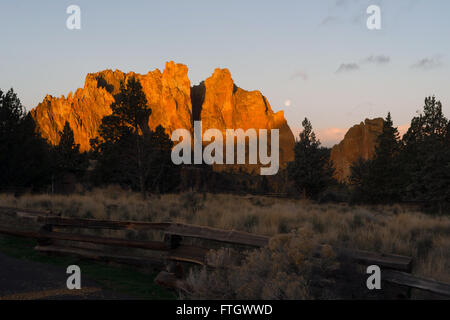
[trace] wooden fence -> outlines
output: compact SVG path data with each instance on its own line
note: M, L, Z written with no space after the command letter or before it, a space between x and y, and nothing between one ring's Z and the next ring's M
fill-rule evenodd
M38 211L34 210L0 207L0 212L8 212L19 218L37 223L41 228L37 231L14 230L9 227L0 225L0 233L10 235L37 239L38 244L34 249L43 252L75 255L91 259L137 265L166 266L172 262L183 262L207 266L206 255L210 248L186 243L186 239L200 239L212 243L229 245L248 248L258 248L268 245L269 237L237 231L230 231L207 227L177 223L159 223L132 221L120 221L72 218L56 216L49 211ZM450 298L450 285L430 279L412 275L412 261L410 257L334 247L339 258L345 258L364 266L377 265L382 269L382 280L397 285L423 290ZM139 231L158 231L164 233L164 241L136 240L131 240L115 237L108 237L88 235L79 233L80 229L130 230ZM56 240L62 240L79 243L89 243L106 246L145 249L165 253L161 258L152 258L135 255L109 253L104 250L88 248L71 247ZM173 273L166 270L161 272L154 281L159 284L187 291L186 284Z

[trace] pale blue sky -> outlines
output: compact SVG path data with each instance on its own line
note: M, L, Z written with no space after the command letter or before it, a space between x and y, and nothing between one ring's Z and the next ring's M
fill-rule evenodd
M299 127L303 118L308 117L324 142L329 144L333 137L327 136L331 128L345 129L367 117L383 116L391 110L396 125L406 125L418 109L422 108L424 96L435 94L443 103L445 112L449 117L450 91L449 53L450 45L450 0L361 0L279 1L227 0L156 1L44 0L36 1L0 0L0 88L5 90L13 86L27 109L33 108L48 94L60 96L83 86L85 74L109 68L145 73L156 68L162 69L166 60L172 60L188 65L191 83L196 84L210 75L216 67L228 67L237 85L248 90L260 90L268 99L275 111L283 109L292 128ZM382 28L379 32L366 29L366 8L373 3L381 7ZM66 9L71 3L81 6L82 30L71 31L66 28ZM291 105L286 108L285 101L290 99Z

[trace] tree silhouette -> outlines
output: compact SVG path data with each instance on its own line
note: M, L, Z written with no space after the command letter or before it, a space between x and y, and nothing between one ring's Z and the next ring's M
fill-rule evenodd
M402 166L399 161L399 157L401 148L400 139L398 131L393 125L391 115L390 112L384 120L382 132L378 137L375 151L375 155L373 159L367 160L360 159L351 166L350 184L353 188L352 197L353 201L360 201L376 203L383 202L392 203L401 199L402 191Z
M50 181L50 165L49 148L46 142L37 133L34 121L30 114L26 112L13 89L5 93L0 90L0 187L5 188L25 188L40 189Z
M171 164L170 154L172 146L172 142L162 127L158 127L155 131L151 131L148 124L151 111L141 85L137 78L131 77L126 84L122 83L118 94L114 96L115 100L111 106L112 114L103 118L99 130L99 138L91 140L91 145L99 161L96 171L99 180L129 185L133 188L139 190L145 199L147 189L154 188L160 190L165 189L172 180L163 178L164 174L169 174L173 168Z
M302 123L303 129L299 136L299 140L295 143L294 150L294 154L295 158L293 162L289 163L288 168L288 172L290 177L294 182L298 190L305 196L315 199L325 189L332 179L333 170L329 160L329 150L320 147L320 141L316 139L315 134L312 129L312 125L306 117Z
M442 104L434 96L425 98L425 104L422 112L412 119L410 128L400 141L397 129L393 127L391 118L389 113L384 122L382 134L379 136L374 159L366 161L360 160L352 165L350 181L353 188L353 199L357 201L382 203L400 201L410 201L422 203L425 207L441 213L450 208L450 123L442 112Z
M450 157L449 122L442 112L442 104L434 97L426 97L424 108L422 113L412 119L410 128L403 138L403 143L402 162L405 168L407 174L405 180L405 192L408 200L426 202L432 204L432 208L438 208L440 212L442 209L450 204L450 165Z
M78 178L82 176L86 170L88 166L88 160L85 154L81 154L79 150L80 146L76 144L74 139L74 135L69 123L66 121L62 132L60 132L60 139L58 144L54 148L54 155L53 159L54 163L53 168L54 174L58 178L62 178L66 174L73 174Z

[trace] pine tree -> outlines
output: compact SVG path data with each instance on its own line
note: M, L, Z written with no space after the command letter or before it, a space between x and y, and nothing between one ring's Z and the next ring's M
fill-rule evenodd
M440 211L450 203L449 193L450 161L448 132L449 128L449 122L442 112L442 104L433 97L426 97L424 108L422 113L412 119L410 128L403 138L403 143L402 160L407 174L405 182L405 190L408 200L423 202Z
M160 124L154 131L150 131L149 138L146 142L144 156L145 154L144 160L146 168L147 179L146 182L146 187L157 192L167 192L173 190L175 186L178 186L179 182L179 168L172 163L171 156L171 151L173 146L173 142Z
M442 143L446 133L448 122L442 111L442 104L434 97L426 97L424 108L422 113L412 119L410 127L402 139L405 146L405 151L411 155L417 160L421 160L420 157L415 157L427 149L429 151Z
M400 139L398 129L393 126L393 123L390 112L384 120L382 132L378 137L373 159L364 160L360 158L351 167L350 183L352 187L352 200L356 202L385 203L392 203L400 200L402 195L402 166L399 158L401 147Z
M371 193L373 189L373 185L371 180L372 164L372 160L364 160L361 156L358 160L351 164L350 169L349 183L351 187L351 202L369 202L372 200Z
M104 182L117 183L129 186L140 191L145 199L147 189L158 190L168 190L168 184L175 183L174 176L169 176L169 172L173 174L174 168L170 156L172 142L162 127L158 127L155 131L151 131L148 125L151 109L148 104L145 94L140 83L136 78L132 77L127 81L126 85L122 82L118 94L114 96L115 100L111 106L112 114L103 118L99 130L99 138L91 140L91 145L99 162L96 169L97 180Z
M370 195L373 202L387 202L392 203L400 200L402 192L402 167L399 161L400 145L400 139L398 129L394 127L390 113L389 112L383 123L383 130L377 140L377 144L374 158L370 165L370 170L369 177L372 188Z
M145 184L146 174L144 166L144 138L148 137L149 131L148 122L151 111L141 85L135 77L131 77L126 84L122 82L118 93L114 97L115 101L111 104L112 114L103 118L99 131L101 137L103 141L103 147L106 156L111 157L119 163L122 170L128 166L128 169L123 172L134 185L137 185L145 199ZM117 171L116 174L121 174Z
M14 189L21 188L42 189L50 180L50 163L49 148L46 142L37 133L34 121L31 115L25 111L19 99L12 89L5 93L0 90L0 188L10 188Z
M75 144L74 135L69 123L66 121L62 132L60 132L60 139L58 145L55 146L54 151L54 172L57 178L59 178L65 174L70 173L75 175L78 177L82 176L87 168L88 164L88 160L86 155L80 153L80 148L79 144Z
M317 199L318 195L329 185L332 180L333 169L332 168L329 159L329 150L320 147L320 141L316 139L315 133L313 132L311 123L306 117L302 123L303 129L299 136L299 138L294 147L294 154L295 158L293 162L289 163L288 168L288 172L290 177L294 182L297 188L303 195L313 199Z

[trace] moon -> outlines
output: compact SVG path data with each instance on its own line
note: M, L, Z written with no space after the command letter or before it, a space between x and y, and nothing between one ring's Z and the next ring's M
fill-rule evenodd
M291 104L291 100L287 99L284 103L285 107L289 107Z

